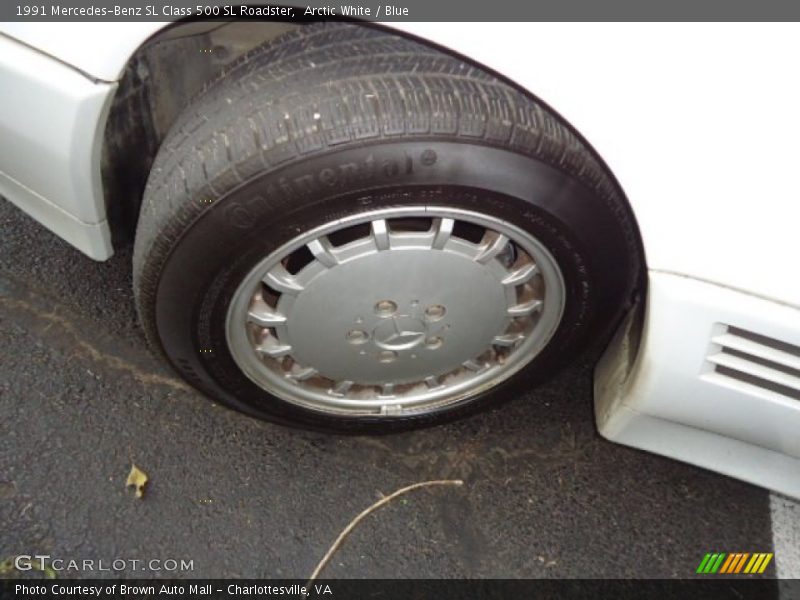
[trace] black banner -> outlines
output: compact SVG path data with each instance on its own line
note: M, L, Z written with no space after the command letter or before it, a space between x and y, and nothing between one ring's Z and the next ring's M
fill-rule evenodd
M225 600L247 598L415 600L434 598L438 600L531 598L547 600L612 598L616 600L720 599L743 600L766 600L779 597L787 599L800 597L800 580L782 581L744 577L685 580L373 580L321 580L312 582L285 580L41 580L32 579L0 581L0 596L3 600L20 599L126 599L149 600L172 598L204 600Z
M479 0L355 0L347 2L334 2L330 0L278 0L274 2L218 0L149 0L143 3L136 0L7 0L0 3L0 20L33 22L88 21L172 21L184 19L275 19L296 21L324 18L340 18L379 21L659 21L792 21L800 19L800 3L781 0L762 0L758 2L742 0L673 0L669 2L643 2L639 0L494 0L490 2Z

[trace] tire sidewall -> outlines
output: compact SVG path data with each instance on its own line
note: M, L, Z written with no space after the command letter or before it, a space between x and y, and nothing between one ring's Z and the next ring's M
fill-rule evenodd
M236 408L259 417L311 427L353 432L402 429L461 416L535 384L576 353L588 339L602 335L621 311L624 269L619 267L627 260L623 233L610 208L585 187L558 170L526 156L506 150L459 141L407 140L343 148L315 155L264 172L216 200L186 228L164 263L156 293L155 316L162 348L177 370L196 386ZM312 228L366 211L412 205L452 207L490 214L533 234L554 256L566 284L566 303L561 323L545 348L515 376L465 403L438 412L397 418L345 418L328 416L275 398L248 379L237 366L227 348L225 326L229 301L244 277L269 253Z

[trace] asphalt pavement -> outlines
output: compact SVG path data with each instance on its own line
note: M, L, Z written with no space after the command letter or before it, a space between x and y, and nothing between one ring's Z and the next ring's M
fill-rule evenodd
M769 494L764 490L674 461L609 443L596 434L592 413L590 360L556 374L550 383L485 414L438 428L381 437L344 437L294 430L258 421L218 405L187 386L149 354L136 320L132 299L130 249L121 249L108 263L95 263L44 229L7 202L0 202L0 558L43 553L60 559L192 560L193 571L71 572L68 576L307 577L341 530L364 508L400 487L431 479L463 479L464 486L427 488L406 495L363 520L325 568L324 577L415 578L691 577L705 553L713 551L773 552ZM151 478L143 498L138 500L125 482L133 462Z

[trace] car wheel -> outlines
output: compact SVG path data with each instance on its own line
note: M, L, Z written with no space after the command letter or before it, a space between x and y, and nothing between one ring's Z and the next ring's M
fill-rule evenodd
M252 415L291 424L344 431L380 431L432 423L496 404L514 390L530 386L575 356L585 342L602 337L630 303L641 267L636 227L619 189L589 149L547 108L493 75L424 45L365 26L328 23L305 26L246 55L186 108L159 151L143 199L134 254L134 284L138 310L149 340L187 380L213 397Z

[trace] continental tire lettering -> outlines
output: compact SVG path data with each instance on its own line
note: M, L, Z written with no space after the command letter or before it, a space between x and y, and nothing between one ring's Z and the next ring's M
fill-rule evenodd
M340 177L340 185L346 186L357 181L359 171L357 163L353 162L340 164L338 169Z
M325 186L330 187L335 187L337 183L338 178L337 177L336 171L330 168L325 168L320 171L319 175L319 179Z
M393 179L414 174L414 157L405 151L400 157L376 158L371 154L361 161L349 161L323 168L313 174L308 173L294 177L281 176L269 182L264 192L267 198L291 200L316 193L323 189L346 189L355 184L367 182L377 177ZM264 211L268 210L268 203L263 196L255 196L244 205L238 203L226 207L226 219L232 226L242 229L250 229L254 222ZM438 159L436 152L428 147L419 154L419 163L426 167L434 166Z
M421 154L420 161L422 165L427 166L431 166L436 163L437 159L437 155L435 151L431 149L425 149Z
M383 173L388 177L395 177L399 174L400 170L398 165L396 161L390 160L385 160L383 163Z
M293 180L296 187L300 194L307 194L312 193L315 189L315 180L314 176L310 175L304 175L297 177Z
M232 226L241 229L250 229L253 225L253 216L246 208L238 204L229 204L225 210L225 217L227 222Z

